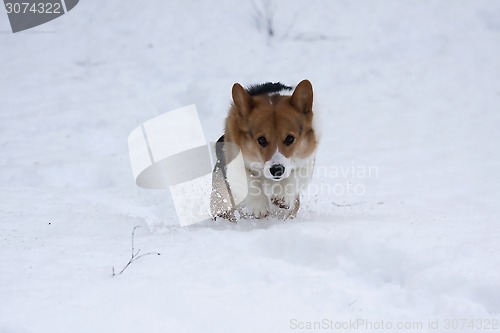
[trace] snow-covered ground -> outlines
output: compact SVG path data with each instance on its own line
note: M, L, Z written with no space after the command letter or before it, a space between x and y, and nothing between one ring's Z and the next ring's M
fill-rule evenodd
M500 326L500 268L500 188L500 2L488 0L451 1L274 1L274 37L257 28L251 1L83 1L71 12L45 25L17 34L10 33L6 14L0 15L0 332L293 332L320 322L325 331L366 331L390 323L395 331L457 331L455 324L467 331L490 325L489 333ZM302 210L294 221L241 221L237 226L219 221L179 228L169 192L141 190L134 185L128 156L127 135L140 123L164 112L195 102L208 140L216 140L221 133L233 82L248 84L275 80L294 85L306 77L312 81L315 91L315 112L321 120L322 134L316 165L329 172L318 173L303 200ZM133 226L138 226L135 239L136 250L162 253L140 258L119 276L112 277L112 267L120 271L130 258L130 237ZM349 326L349 321L366 320L365 325Z

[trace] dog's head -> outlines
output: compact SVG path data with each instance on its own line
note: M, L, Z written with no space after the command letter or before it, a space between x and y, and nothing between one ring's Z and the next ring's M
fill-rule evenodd
M226 131L227 139L237 144L241 150L247 167L262 172L265 177L278 181L287 178L292 170L302 165L315 152L317 141L312 122L313 116L312 106L313 102L313 92L311 83L307 80L303 80L297 86L290 97L275 93L268 93L252 96L238 83L234 84L232 90L233 103L226 124Z

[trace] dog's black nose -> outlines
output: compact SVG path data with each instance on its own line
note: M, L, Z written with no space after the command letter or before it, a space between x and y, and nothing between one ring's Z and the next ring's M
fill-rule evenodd
M271 166L270 171L271 175L276 178L280 177L284 174L285 170L285 168L283 165L279 164L276 164Z

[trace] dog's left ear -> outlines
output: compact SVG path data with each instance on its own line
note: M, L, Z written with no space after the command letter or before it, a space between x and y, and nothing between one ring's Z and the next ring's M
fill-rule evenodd
M313 113L312 112L313 94L313 90L310 81L306 79L300 82L295 89L292 95L291 99L291 103L296 109L305 114Z

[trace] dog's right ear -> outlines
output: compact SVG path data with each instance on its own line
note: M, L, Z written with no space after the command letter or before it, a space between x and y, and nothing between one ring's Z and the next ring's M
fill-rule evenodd
M248 93L239 83L235 83L232 88L232 95L234 103L239 112L238 112L240 116L244 117L251 111L252 105L252 99L250 95Z

